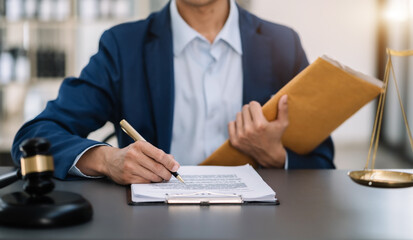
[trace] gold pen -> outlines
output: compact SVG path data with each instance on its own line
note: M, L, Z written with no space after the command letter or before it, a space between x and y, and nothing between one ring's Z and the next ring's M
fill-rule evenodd
M146 141L128 122L124 119L120 121L120 125L123 131L133 139L136 141L140 140L142 141ZM170 171L171 174L177 179L183 183L185 183L184 181L178 173L179 172L174 172Z

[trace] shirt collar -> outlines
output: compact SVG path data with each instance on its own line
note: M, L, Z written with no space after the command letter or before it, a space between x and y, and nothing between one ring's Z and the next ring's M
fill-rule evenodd
M171 23L172 27L173 45L173 50L175 56L179 55L183 50L193 39L198 38L206 40L203 36L187 24L183 18L180 15L177 8L175 0L172 0L170 6ZM215 39L214 43L219 41L221 39L229 44L234 50L240 54L242 54L241 40L239 26L239 12L234 0L230 0L230 11L227 19L223 27Z

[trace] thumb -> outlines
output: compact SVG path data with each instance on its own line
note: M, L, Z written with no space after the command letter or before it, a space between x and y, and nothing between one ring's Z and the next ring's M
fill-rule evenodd
M283 95L280 99L278 103L278 112L277 121L285 124L288 125L288 97L287 95Z

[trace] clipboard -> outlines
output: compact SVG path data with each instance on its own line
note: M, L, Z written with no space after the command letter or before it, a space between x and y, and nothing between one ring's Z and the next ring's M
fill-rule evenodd
M127 204L134 206L157 205L197 205L201 206L220 205L280 205L280 201L276 197L274 202L260 201L244 201L241 195L231 194L227 194L208 192L200 192L188 194L178 194L174 195L166 194L164 201L148 202L136 202L132 201L132 193L131 188L129 185L126 189Z

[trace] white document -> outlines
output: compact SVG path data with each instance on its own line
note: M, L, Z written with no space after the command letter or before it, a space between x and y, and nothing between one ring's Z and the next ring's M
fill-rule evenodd
M132 201L137 203L148 202L164 202L169 197L190 197L217 198L215 199L237 196L246 202L254 201L263 202L276 202L275 193L249 164L243 166L230 167L226 166L183 166L179 169L179 173L185 182L185 184L172 177L170 181L161 183L141 184L131 184Z

